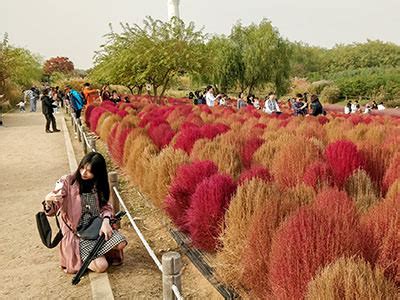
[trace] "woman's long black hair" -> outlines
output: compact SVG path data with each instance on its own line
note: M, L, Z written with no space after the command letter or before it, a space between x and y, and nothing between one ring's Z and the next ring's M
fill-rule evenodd
M109 198L110 192L108 180L108 175L107 171L106 162L104 158L100 153L94 152L90 152L84 156L79 164L78 168L74 174L73 173L71 184L78 183L79 185L80 195L84 192L91 192L87 189L93 189L94 187L97 192L100 204L100 208L101 207L107 204ZM92 180L83 180L81 176L80 170L86 166L86 165L90 165L91 172L94 176Z

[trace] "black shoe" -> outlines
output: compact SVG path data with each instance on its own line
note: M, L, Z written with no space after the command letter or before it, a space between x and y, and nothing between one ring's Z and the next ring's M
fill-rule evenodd
M46 133L52 133L54 132L50 130L46 130Z
M55 129L55 130L52 131L54 132L60 132L60 130L59 129Z

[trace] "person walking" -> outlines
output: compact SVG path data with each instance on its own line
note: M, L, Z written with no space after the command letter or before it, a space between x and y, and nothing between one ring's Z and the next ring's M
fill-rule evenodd
M54 112L54 108L57 107L54 103L53 105L53 101L48 95L49 90L45 89L43 94L44 94L42 98L42 112L46 119L45 132L47 133L58 132L61 130L57 129L56 122L55 118L53 114ZM53 130L51 132L50 127L50 123L51 125Z
M117 230L112 228L110 224L110 219L114 214L113 208L109 201L110 193L106 163L104 158L100 153L94 152L90 152L82 158L77 169L73 174L64 176L56 183L55 189L46 196L42 204L46 215L51 216L59 215L62 222L60 222L63 237L60 244L61 267L65 273L77 273L96 244L96 240L82 238L80 233L83 228L87 228L95 218L100 218L99 223L99 235L104 235L106 242L100 249L95 258L89 265L89 269L95 272L105 272L110 264L114 265L121 264L123 259L123 249L127 244L125 237L120 234Z
M81 94L77 91L71 88L71 86L67 86L66 91L67 94L69 98L70 104L72 108L76 118L79 125L81 125L81 119L80 121L81 112L83 108L84 104L84 100Z
M30 105L30 112L36 112L36 105L37 99L34 91L35 89L36 88L32 87L31 88L25 91L24 94L24 100L28 100Z

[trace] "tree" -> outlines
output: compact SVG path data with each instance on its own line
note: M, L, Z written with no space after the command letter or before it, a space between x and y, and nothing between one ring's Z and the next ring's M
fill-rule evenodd
M196 31L193 22L186 26L182 20L174 18L169 22L164 22L147 17L144 21L144 26L124 24L122 26L123 32L119 34L112 32L108 35L109 40L96 55L96 65L90 74L91 78L100 82L122 84L129 87L142 86L147 83L152 85L152 94L161 99L170 85L173 78L191 72L199 72L203 66L204 34L200 31Z
M52 75L55 71L56 72L67 74L70 74L73 70L74 72L74 64L66 57L60 57L56 56L58 57L54 57L47 60L44 65L43 68L44 73L48 75Z

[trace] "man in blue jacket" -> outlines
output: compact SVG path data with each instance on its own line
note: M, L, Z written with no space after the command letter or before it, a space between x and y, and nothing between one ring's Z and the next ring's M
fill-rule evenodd
M80 93L73 89L69 86L68 85L66 91L69 97L70 104L75 114L75 116L78 122L78 124L81 124L80 118L82 109L84 105L84 101L82 96Z

